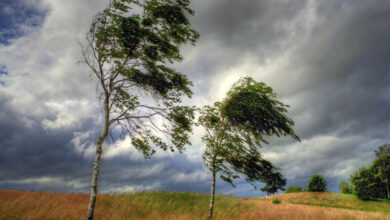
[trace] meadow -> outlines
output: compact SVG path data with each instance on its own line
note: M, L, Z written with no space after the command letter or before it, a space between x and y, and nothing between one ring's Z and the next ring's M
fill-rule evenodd
M348 195L332 193L308 193L292 193L256 198L240 198L219 195L216 197L214 219L295 219L299 220L312 219L390 219L390 203L386 200L365 202L359 200L353 195ZM206 219L209 203L209 196L205 194L186 192L174 192L154 191L152 192L142 192L127 194L106 194L98 195L94 218L99 219L174 219L178 220L195 219ZM84 219L86 214L89 195L85 194L66 194L50 192L27 192L12 190L0 190L0 219ZM274 199L282 200L280 204L273 204Z

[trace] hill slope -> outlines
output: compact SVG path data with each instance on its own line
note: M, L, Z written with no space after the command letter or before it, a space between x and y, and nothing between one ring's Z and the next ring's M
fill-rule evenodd
M323 194L303 193L285 194L261 198L250 198L246 199L223 196L217 196L214 219L331 219L390 219L388 212L390 205L386 202L373 202L382 208L377 208L370 203L361 202L352 197L348 198L347 208L365 210L361 211L315 206L333 206L340 207L341 203L346 201L343 195L328 193ZM169 192L142 192L131 194L109 195L99 195L96 206L95 219L205 219L208 209L208 195L195 193ZM26 192L10 190L0 190L0 219L84 219L87 209L89 196L85 194L63 194L48 192ZM274 198L282 199L282 204L272 204ZM290 203L304 203L309 205L294 204Z
M270 201L274 199L279 199L287 203L294 204L306 205L326 207L338 208L363 211L370 212L377 212L386 214L390 214L390 200L386 200L382 199L375 201L364 201L360 200L354 195L348 194L326 193L317 193L303 192L301 193L291 193L271 196L265 197L260 199L264 201Z

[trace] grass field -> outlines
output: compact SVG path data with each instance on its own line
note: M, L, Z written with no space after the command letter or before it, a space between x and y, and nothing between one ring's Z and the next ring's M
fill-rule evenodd
M275 199L280 199L285 202L293 204L309 205L316 206L329 207L356 210L371 212L377 212L386 214L390 214L390 200L386 200L382 199L375 201L364 201L357 199L355 195L347 194L325 193L317 193L304 192L300 193L292 193L277 195L261 198L261 200L269 201Z
M357 200L354 196L329 193L292 193L260 198L250 198L246 199L223 196L216 196L214 219L304 219L390 219L390 205L387 201L365 202ZM179 220L192 219L205 219L208 211L209 199L208 195L195 193L169 192L140 192L131 194L99 195L96 206L95 219L175 219ZM84 219L86 214L89 196L85 194L63 194L48 192L27 192L8 190L0 190L0 219ZM280 199L282 204L273 204L272 200L276 198Z

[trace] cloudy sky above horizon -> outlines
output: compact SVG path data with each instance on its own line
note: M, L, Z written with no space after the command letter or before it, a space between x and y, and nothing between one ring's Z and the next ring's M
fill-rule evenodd
M191 18L193 26L201 36L196 46L183 46L184 62L176 64L176 68L186 74L194 83L194 99L185 101L200 106L221 100L233 83L243 76L250 76L272 87L280 100L291 106L288 114L295 122L295 130L303 142L298 143L286 138L269 138L271 144L263 146L262 151L265 157L279 167L288 180L288 185L306 186L308 179L314 174L322 174L328 182L328 189L336 193L339 181L348 179L359 167L369 165L374 158L374 148L390 141L390 1L370 0L304 0L300 1L276 0L216 0L210 1L192 0L192 7L197 14ZM95 92L95 85L86 66L77 62L82 59L78 41L83 42L93 16L107 5L107 0L1 0L0 5L0 148L0 189L12 189L67 192L88 192L94 153L94 142L102 127L102 118ZM191 144L183 154L158 151L152 160L147 160L129 145L129 139L118 140L113 144L105 144L99 179L99 192L110 193L155 190L209 192L211 176L203 164L201 156L204 146L200 139L203 130L196 127ZM221 181L217 182L217 193L241 196L260 196L265 194L255 190L241 179L235 188Z

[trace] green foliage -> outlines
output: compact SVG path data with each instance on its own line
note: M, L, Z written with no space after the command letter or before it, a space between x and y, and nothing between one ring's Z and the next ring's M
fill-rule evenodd
M84 61L91 69L97 79L106 119L105 123L111 128L119 127L124 135L131 136L132 144L148 158L156 151L151 146L156 146L166 150L183 150L184 145L189 143L189 135L192 131L192 122L194 118L194 108L180 106L183 96L191 97L192 93L191 89L192 83L185 75L175 70L171 64L182 61L179 47L188 42L195 44L199 34L192 28L187 16L195 13L189 8L190 0L147 0L143 1L133 0L111 0L108 8L95 16L87 37L88 45L83 51Z
M385 190L385 185L378 171L378 167L376 163L373 164L373 165L367 168L363 167L358 170L355 174L351 176L351 182L354 186L355 192L358 198L362 200L374 200L377 198L386 198Z
M327 184L325 180L321 175L316 174L314 175L313 175L308 183L308 187L307 188L309 192L325 192L327 189Z
M382 181L384 185L383 189L386 193L386 195L382 198L385 198L390 199L390 144L386 144L379 146L377 150L375 150L376 159L374 162L374 166L378 167L377 176L379 176Z
M143 217L147 219L151 218L150 214L157 211L158 213L163 215L170 214L182 215L189 214L196 216L203 217L203 214L206 213L208 206L208 195L198 193L186 192L174 192L155 191L151 192L139 192L132 194L128 194L112 195L112 197L116 198L116 207L120 207L130 210L129 215L134 217L126 217L126 219L130 219ZM216 212L220 215L225 216L234 216L241 212L249 210L251 205L240 204L241 202L238 198L219 195L215 198L217 202L216 207ZM137 206L137 210L136 214L130 212Z
M338 186L341 193L346 194L352 194L353 192L353 186L347 181L340 181L339 186Z
M371 170L366 168L360 168L359 171L354 174L351 178L351 182L355 187L355 191L358 198L362 200L371 200L375 199L375 188L374 190L375 184L374 177L372 174Z
M380 146L375 152L376 158L371 165L367 168L364 167L359 169L355 174L351 176L351 182L355 187L355 192L358 198L364 200L374 200L380 198L389 198L389 191L390 163L390 144L385 144Z
M244 127L246 130L250 130L252 134L256 134L257 136L264 135L288 135L299 141L299 137L294 132L292 128L294 124L293 120L289 118L285 115L289 106L277 101L271 87L269 87L264 83L258 83L248 76L238 81L228 93L228 97L225 101L222 110L223 114L228 118L232 125Z
M272 202L274 204L280 204L283 202L279 199L273 199Z
M301 187L293 185L289 186L285 191L285 193L293 193L300 192L304 192L304 189Z
M212 106L206 106L200 110L200 116L197 123L205 128L206 134L202 139L206 144L206 149L203 156L206 166L213 172L220 173L220 178L234 186L233 180L239 178L239 174L243 174L248 182L252 184L256 189L256 182L262 182L266 184L261 190L271 194L276 193L280 188L282 191L286 181L273 165L268 161L264 159L259 151L262 143L267 143L263 138L264 135L288 135L292 137L296 140L300 140L292 130L293 121L283 114L287 111L284 104L275 100L271 88L262 83L259 83L248 77L238 80L228 93L228 97L222 102L217 102ZM254 125L247 123L250 117L259 118ZM257 111L260 109L267 109L263 111ZM258 97L268 97L263 99ZM273 121L277 123L267 123ZM248 114L248 118L244 117Z

